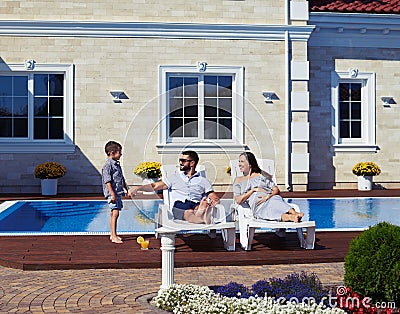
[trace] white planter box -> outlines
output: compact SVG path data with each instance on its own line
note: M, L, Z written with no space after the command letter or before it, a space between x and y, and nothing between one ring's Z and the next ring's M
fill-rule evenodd
M372 190L372 176L358 176L358 190L363 191L368 191Z
M42 179L41 182L41 187L42 195L57 195L57 187L58 179Z

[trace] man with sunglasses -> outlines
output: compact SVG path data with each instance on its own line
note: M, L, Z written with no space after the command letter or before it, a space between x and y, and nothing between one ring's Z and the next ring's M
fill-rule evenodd
M182 152L179 158L179 163L180 171L174 174L169 175L168 178L163 177L161 181L156 182L132 188L128 191L128 196L135 197L138 191L152 192L150 191L169 189L171 190L171 198L175 200L172 210L175 219L185 220L194 223L202 223L211 224L211 207L219 203L219 198L214 191L210 181L199 174L196 169L199 159L198 154L194 151L188 150Z

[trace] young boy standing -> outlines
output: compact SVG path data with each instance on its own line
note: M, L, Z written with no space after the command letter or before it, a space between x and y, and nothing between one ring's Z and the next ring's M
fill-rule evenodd
M119 216L119 212L123 207L122 198L125 194L124 188L127 192L128 188L126 184L119 161L122 155L122 145L114 141L108 141L105 146L105 152L108 157L102 170L102 183L104 196L107 198L108 204L111 211L110 216L110 240L114 243L123 243L122 239L118 237L116 232L117 226L117 221Z

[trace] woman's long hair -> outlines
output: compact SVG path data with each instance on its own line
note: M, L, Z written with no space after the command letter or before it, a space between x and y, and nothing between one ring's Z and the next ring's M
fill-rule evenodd
M257 162L256 158L253 153L249 152L244 152L240 154L240 156L244 156L249 163L249 164L251 167L251 172L257 173L261 173L262 171L259 166Z

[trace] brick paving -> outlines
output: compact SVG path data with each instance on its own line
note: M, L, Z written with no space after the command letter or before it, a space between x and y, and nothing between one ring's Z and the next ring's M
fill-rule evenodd
M145 269L101 269L67 270L25 271L0 266L0 313L128 313L143 314L164 312L149 306L145 300L148 296L157 292L161 283L161 269L157 268ZM335 285L341 285L344 273L342 261L337 263L295 264L251 266L230 266L196 267L176 268L175 273L175 283L181 283L207 285L217 285L235 281L248 285L252 284L258 280L273 277L283 277L291 273L305 271L309 273L315 272L324 284Z

